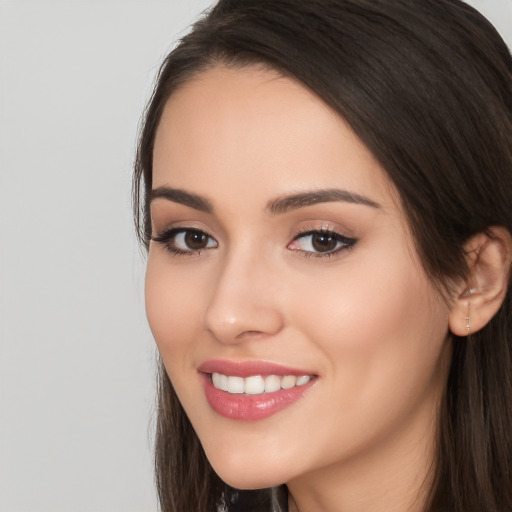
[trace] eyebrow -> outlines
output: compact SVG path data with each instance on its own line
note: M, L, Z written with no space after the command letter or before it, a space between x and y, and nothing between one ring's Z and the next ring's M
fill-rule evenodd
M364 205L376 208L382 207L378 203L364 196L340 189L326 189L324 190L312 191L281 197L271 201L267 205L266 210L273 215L285 213L291 210L297 209L320 203L331 202L345 202Z
M181 204L206 213L213 213L213 206L209 200L201 196L179 189L175 189L163 186L151 190L149 201L151 202L158 198L164 198L170 201Z
M382 208L379 204L372 200L364 196L340 189L325 189L323 190L311 191L284 196L267 202L266 211L273 215L282 214L292 210L307 207L315 204L329 202L346 202L355 204L359 204L376 208ZM170 201L181 204L206 213L213 213L214 209L212 203L207 199L199 195L187 192L183 190L170 188L165 186L161 186L151 191L149 201L151 202L158 198L164 198Z

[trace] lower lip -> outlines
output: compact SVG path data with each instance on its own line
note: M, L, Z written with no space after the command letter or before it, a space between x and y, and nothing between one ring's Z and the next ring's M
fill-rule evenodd
M314 383L316 378L311 380L306 384L288 389L284 389L274 392L255 395L245 394L233 394L218 389L214 387L209 374L202 374L204 377L204 384L206 397L209 404L215 412L229 419L253 421L270 417L301 399Z

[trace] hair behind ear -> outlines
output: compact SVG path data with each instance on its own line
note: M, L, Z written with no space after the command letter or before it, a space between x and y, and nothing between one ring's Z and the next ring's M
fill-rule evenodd
M510 322L512 315L512 297L508 292L498 311L485 326L467 338L454 336L451 368L446 392L440 417L439 454L436 483L432 492L433 500L428 511L445 511L498 512L512 509L512 326ZM452 467L456 460L456 470Z
M436 487L430 511L444 510L448 503L456 511L500 511L511 510L512 504L512 302L511 292L512 235L503 227L491 227L486 232L475 235L465 245L469 274L459 286L450 317L450 329L454 335L452 360L448 383L440 417L439 456ZM452 470L453 461L457 461L458 472Z

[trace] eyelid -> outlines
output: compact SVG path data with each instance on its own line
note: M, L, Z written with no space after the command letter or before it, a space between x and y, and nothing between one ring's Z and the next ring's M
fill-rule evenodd
M193 226L180 225L180 226L169 227L159 231L151 236L151 240L161 245L173 256L199 256L204 252L214 248L218 247L218 241L204 229ZM176 246L176 237L182 233L197 233L205 235L208 239L208 242L213 241L215 245L197 249L183 249Z
M325 258L330 258L339 255L339 253L352 249L357 242L356 238L347 236L336 229L322 225L318 227L307 227L299 230L287 247L290 248L294 242L303 238L320 234L324 234L330 236L341 245L332 250L323 252L322 251L308 250L297 248L290 249L306 257Z
M291 242L287 243L287 248L292 251L300 254L305 257L326 258L330 258L335 256L352 248L357 242L356 238L345 235L340 229L325 225L317 225L303 227L297 231ZM201 228L196 225L185 225L181 224L167 227L159 231L151 236L151 240L161 245L173 256L199 256L203 253L219 246L218 241L206 230ZM332 249L321 250L315 249L313 240L310 242L311 248L305 248L296 242L309 237L313 237L316 235L327 235L334 244ZM205 236L206 244L204 247L193 247L194 243L185 239L178 241L179 234L198 233Z

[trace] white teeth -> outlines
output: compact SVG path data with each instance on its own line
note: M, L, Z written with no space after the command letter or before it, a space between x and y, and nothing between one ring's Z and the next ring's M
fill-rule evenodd
M297 386L300 386L305 384L310 381L310 376L306 375L305 376L301 376L297 378L296 383Z
M240 394L245 392L244 391L245 379L241 377L233 376L228 376L227 379L227 391L230 393L236 393Z
M295 376L291 375L288 375L284 376L281 382L281 387L284 389L289 389L295 386L297 379Z
M307 375L300 376L288 375L283 376L271 375L264 377L258 375L245 378L236 376L227 376L216 372L212 374L212 381L215 388L234 394L254 394L269 393L277 391L281 389L290 389L296 386L301 386L307 383L311 380L311 376Z
M216 388L225 391L229 390L228 389L228 379L226 375L221 374L217 373L213 373L212 375L212 379L213 383Z
M270 375L265 378L265 392L273 392L277 391L282 388L281 387L281 379L279 376L275 375Z
M265 388L265 384L264 379L260 376L253 376L245 378L245 383L244 390L246 394L259 394L264 392Z

